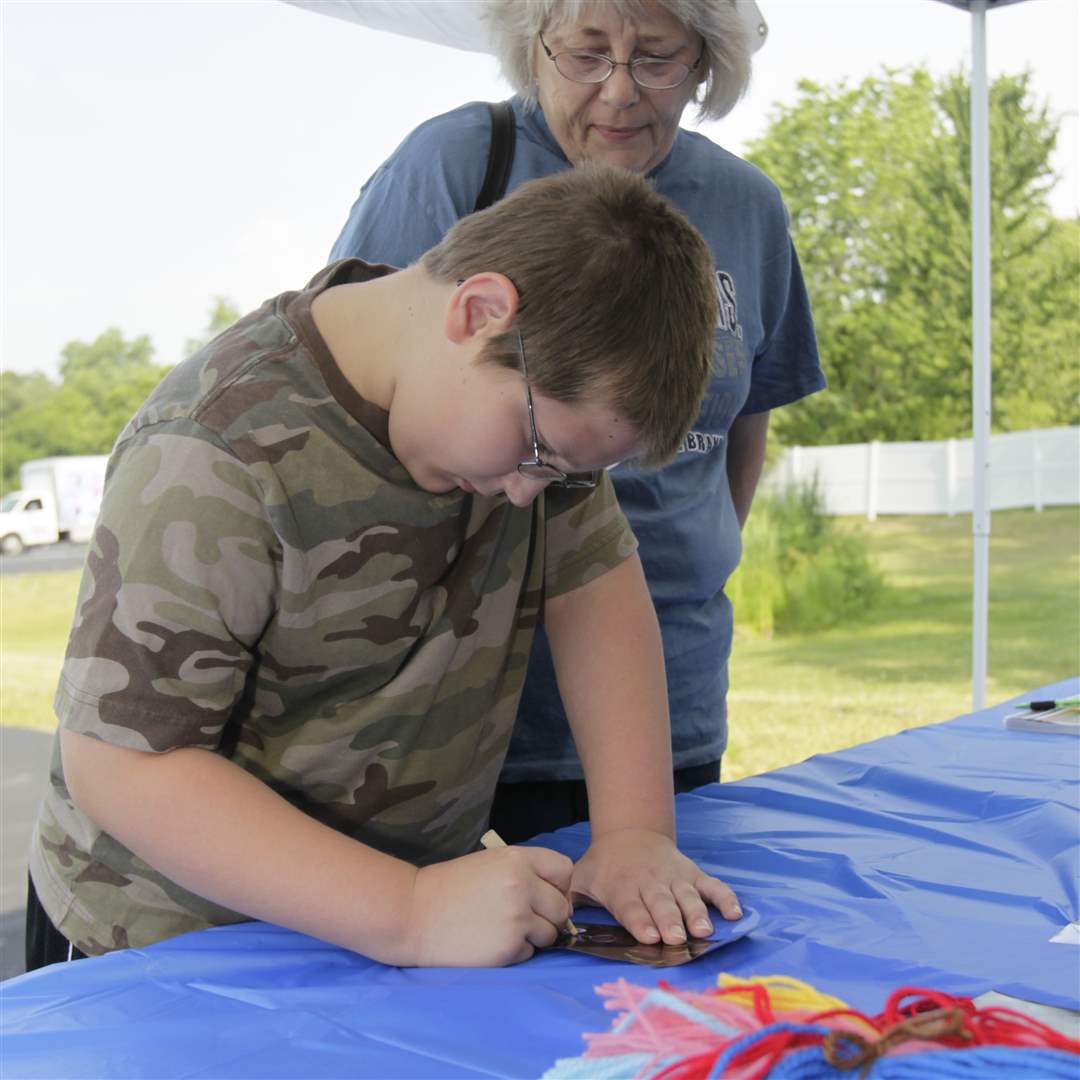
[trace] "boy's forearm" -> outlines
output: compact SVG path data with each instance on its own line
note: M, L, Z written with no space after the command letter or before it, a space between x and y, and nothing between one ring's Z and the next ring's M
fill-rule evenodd
M581 588L546 601L544 620L553 655L560 691L586 775L593 835L625 828L645 828L674 837L670 728L660 632L639 559L636 555Z
M640 942L683 944L689 935L706 936L713 930L706 903L713 903L726 918L738 918L740 911L733 893L724 883L704 872L676 849L669 724L660 633L637 556L592 582L545 605L545 619L560 688L585 771L592 831L591 845L573 869L572 892L607 908Z
M294 928L388 963L413 964L408 928L416 868L357 842L307 816L238 766L208 751L188 747L157 755L125 749L67 731L61 736L66 775L75 801L95 822L155 868L189 890L246 915Z

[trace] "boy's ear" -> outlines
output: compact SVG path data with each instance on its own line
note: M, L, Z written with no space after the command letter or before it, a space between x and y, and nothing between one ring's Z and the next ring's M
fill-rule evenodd
M494 272L485 272L473 275L460 283L452 295L447 308L445 323L445 331L448 338L456 344L462 344L469 338L477 335L492 337L506 332L512 327L516 318L519 297L516 288L507 276Z

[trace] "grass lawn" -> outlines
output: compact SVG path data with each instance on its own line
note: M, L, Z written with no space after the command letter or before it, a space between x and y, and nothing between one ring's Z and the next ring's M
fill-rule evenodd
M971 709L971 518L962 517L889 517L873 522L845 519L842 527L862 530L888 583L888 599L879 609L852 624L810 634L758 639L737 636L732 658L729 703L730 745L724 760L724 779L734 779L918 725L948 718ZM1022 510L994 513L990 541L990 610L987 703L991 704L1080 672L1080 508L1066 507L1042 511Z
M52 701L71 624L81 573L77 570L0 575L0 716L4 725L52 730L55 725Z
M856 623L806 635L788 635L767 640L738 637L733 655L729 704L731 743L724 764L724 779L734 779L917 725L946 719L970 709L971 546L970 517L888 517L873 523L846 519L841 526L864 531L890 588L886 603ZM1080 672L1080 507L1000 512L993 516L991 542L989 704ZM51 704L78 588L78 571L0 576L0 713L4 724L50 729L54 725Z

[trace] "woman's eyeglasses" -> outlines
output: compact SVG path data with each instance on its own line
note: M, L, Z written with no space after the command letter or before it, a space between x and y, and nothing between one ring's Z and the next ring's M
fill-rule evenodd
M546 54L561 75L571 81L586 84L597 84L605 82L619 66L626 66L634 82L643 88L656 90L673 89L683 84L693 71L698 70L704 55L704 43L696 61L691 65L672 59L649 57L637 58L627 62L617 62L607 55L583 50L568 50L553 54L540 34L539 39Z

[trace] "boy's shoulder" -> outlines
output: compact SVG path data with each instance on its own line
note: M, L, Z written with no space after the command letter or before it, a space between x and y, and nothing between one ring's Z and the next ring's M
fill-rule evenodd
M295 294L286 293L267 301L257 310L243 317L204 346L171 369L134 415L120 436L121 444L146 429L170 422L189 421L222 434L259 400L265 401L272 392L267 381L271 376L271 359L285 360L298 343L297 335L285 316L286 305ZM285 368L279 363L276 367L279 382Z
M171 370L138 410L120 437L121 443L142 430L168 422L190 422L191 430L200 429L229 443L267 425L289 425L288 417L334 399L331 383L336 369L310 318L311 303L320 293L337 284L368 279L388 270L349 258L322 269L304 289L278 294L232 325Z

